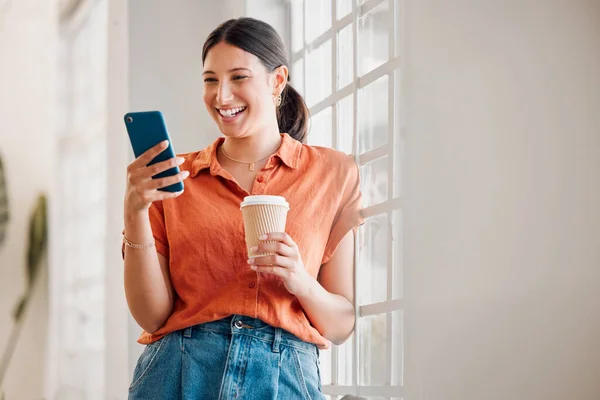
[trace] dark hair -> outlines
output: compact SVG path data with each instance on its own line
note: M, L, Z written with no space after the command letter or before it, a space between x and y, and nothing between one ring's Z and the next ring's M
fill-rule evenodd
M256 56L266 68L270 72L282 65L289 66L286 49L279 35L272 26L262 21L252 18L244 17L236 19L231 19L218 26L208 37L203 45L202 60L203 64L208 52L212 47L222 42L228 43ZM277 118L280 132L284 132L300 142L305 143L308 125L309 111L303 98L288 82L281 94L282 100L281 104L277 111Z

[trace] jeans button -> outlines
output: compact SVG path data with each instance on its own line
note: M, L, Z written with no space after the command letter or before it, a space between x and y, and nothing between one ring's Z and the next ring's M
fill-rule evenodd
M236 328L240 329L244 326L243 325L242 321L238 321L240 320L236 321L234 325L235 325Z

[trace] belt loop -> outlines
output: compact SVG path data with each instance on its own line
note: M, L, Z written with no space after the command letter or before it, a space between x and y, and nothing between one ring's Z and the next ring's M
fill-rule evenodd
M277 353L281 350L279 350L281 339L281 328L274 328L274 337L272 349L272 352Z
M190 338L192 335L192 327L187 327L189 328L185 328L183 336L187 338Z

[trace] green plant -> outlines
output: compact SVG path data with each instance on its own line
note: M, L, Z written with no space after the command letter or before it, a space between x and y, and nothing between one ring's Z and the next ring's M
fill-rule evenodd
M46 197L40 194L29 223L29 244L27 250L26 261L27 290L18 302L13 312L13 316L16 321L22 319L23 312L30 297L31 292L40 268L42 256L44 256L47 244L47 206Z

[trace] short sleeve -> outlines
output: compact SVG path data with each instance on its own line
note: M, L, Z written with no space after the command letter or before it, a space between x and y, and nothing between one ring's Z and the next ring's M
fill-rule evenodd
M149 209L149 217L152 230L155 241L156 248L158 252L168 259L169 257L169 249L167 236L166 231L164 212L162 201L155 201Z
M168 239L167 239L163 206L161 201L153 202L149 209L149 218L157 252L161 254L168 259L169 257L169 252ZM124 259L124 243L121 248L122 256ZM124 230L121 234L125 234Z
M362 198L360 188L360 179L358 165L352 159L345 173L345 179L342 178L343 186L341 190L341 200L333 222L328 240L323 257L322 264L328 262L335 252L341 241L348 232L352 230L355 234L357 228L365 222L361 214L362 204Z

